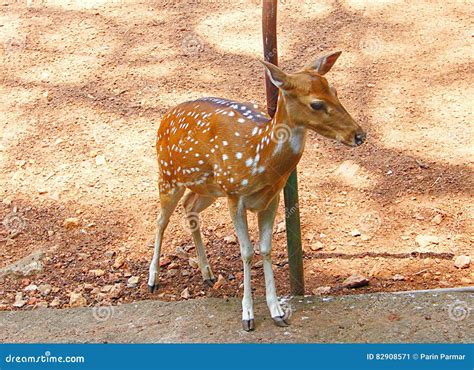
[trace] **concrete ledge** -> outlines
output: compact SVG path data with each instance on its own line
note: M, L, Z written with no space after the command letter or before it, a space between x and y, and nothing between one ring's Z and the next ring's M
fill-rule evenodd
M61 310L43 309L0 313L0 342L24 342L85 343L141 343L145 342L172 343L206 342L211 343L246 342L271 343L282 342L293 343L316 342L324 343L371 342L419 342L432 343L443 342L472 343L474 339L474 328L472 310L474 306L474 292L437 293L423 292L419 293L393 294L389 293L332 297L317 297L293 298L286 303L293 309L292 325L286 328L274 327L263 298L257 299L255 303L256 315L256 331L248 333L241 330L240 317L240 301L233 299L226 301L219 299L199 299L177 302L145 301L114 307L65 309Z

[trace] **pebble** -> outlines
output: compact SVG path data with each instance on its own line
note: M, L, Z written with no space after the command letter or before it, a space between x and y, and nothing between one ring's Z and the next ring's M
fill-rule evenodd
M161 259L160 257L160 267L163 267L171 263L171 262L170 258L166 257L162 257Z
M237 237L236 239L235 235L231 234L231 235L224 237L224 242L225 242L229 244L236 244L237 242Z
M188 259L189 257L188 253L181 247L178 246L175 251L175 254L178 258L183 259Z
M322 286L317 288L316 288L312 290L312 293L315 295L320 295L329 294L332 288L329 286Z
M399 274L395 274L392 278L392 280L397 281L404 281L405 279L405 277L403 275Z
M117 283L113 285L108 294L108 297L111 298L119 298L123 292L124 288L123 284L121 283Z
M281 233L285 231L286 230L285 221L282 221L277 224L277 228L276 232L279 233Z
M49 305L51 307L58 307L60 305L60 301L59 297L55 297L51 302Z
M351 236L356 237L361 236L361 232L359 230L355 229L351 231Z
M461 255L457 257L454 262L454 266L459 269L469 268L471 260L470 256L465 255Z
M115 269L119 269L120 268L124 265L125 261L125 257L121 255L116 258L112 267Z
M71 229L79 226L79 219L74 217L75 218L66 218L63 223L63 226L67 229Z
M86 282L83 286L83 289L86 291L92 291L94 288L93 284L87 283Z
M324 246L322 242L318 241L316 241L316 242L310 245L310 249L313 251L315 251L322 250Z
M253 264L254 268L262 268L263 266L263 260L261 260L257 261L254 265Z
M24 306L27 302L27 300L24 300L23 297L23 293L21 292L17 292L15 296L15 300L13 304L13 307L20 308Z
M198 266L198 262L196 258L192 257L188 259L188 262L191 267L195 269L197 269L199 265Z
M171 269L167 271L167 276L169 277L173 277L177 275L178 274L178 270L176 269Z
M226 280L223 275L219 274L218 278L216 282L213 287L215 289L219 289L226 284Z
M91 269L93 270L89 270L89 273L97 277L103 276L105 273L105 271L101 269Z
M431 223L432 223L436 225L442 224L441 223L443 219L443 216L441 214L437 214L432 218Z
M179 269L179 264L175 262L171 262L173 263L170 263L167 267L168 270Z
M72 307L83 307L87 305L87 301L85 297L82 294L82 293L71 292L70 295L69 306Z
M139 281L139 277L137 276L131 276L127 281L127 287L132 288L136 287L137 286Z
M111 250L105 252L105 256L108 258L113 258L115 255L115 251Z
M354 274L349 277L343 282L343 286L349 288L356 288L365 286L369 284L369 280L365 277L357 274Z
M438 237L433 235L421 235L421 234L416 236L415 241L417 245L421 248L426 248L430 246L439 244L440 241Z
M185 299L189 299L191 296L189 290L189 288L185 288L181 293L181 295L180 293L181 298Z
M106 159L104 155L97 155L95 159L96 165L105 165L106 163Z
M35 308L46 308L48 307L48 303L44 301L40 301L42 302L38 302L35 306Z
M44 296L48 295L51 291L52 290L52 286L50 284L44 283L45 284L40 284L38 287L38 291Z
M113 287L112 285L106 285L102 287L101 286L100 292L105 293L106 293L110 292Z
M34 291L38 290L38 286L34 284L31 284L27 286L24 289L24 291Z

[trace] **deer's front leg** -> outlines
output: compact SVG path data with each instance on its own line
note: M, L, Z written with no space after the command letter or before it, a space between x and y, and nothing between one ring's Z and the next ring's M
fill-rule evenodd
M255 326L254 321L253 302L251 288L251 264L254 253L253 247L249 238L248 229L246 210L241 199L233 199L229 198L229 207L231 216L240 246L241 257L243 261L244 273L244 291L242 303L242 321L243 329L247 331L254 330Z
M260 236L260 252L263 260L263 264L265 279L267 304L271 314L272 318L277 325L283 327L288 325L288 319L291 312L288 310L285 314L278 301L272 267L271 255L272 247L273 226L279 201L279 195L277 195L271 202L267 209L259 212L258 215L258 220Z

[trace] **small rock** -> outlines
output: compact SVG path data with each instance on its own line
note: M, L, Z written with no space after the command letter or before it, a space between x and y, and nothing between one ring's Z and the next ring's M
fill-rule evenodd
M0 277L13 275L14 276L27 276L43 271L43 264L41 260L44 256L44 251L37 251L12 264L0 269Z
M215 289L220 289L222 286L226 284L226 279L222 276L224 275L219 274L218 278L216 282L213 287Z
M442 220L443 220L443 216L441 214L437 214L431 219L431 223L437 225L441 224Z
M64 220L63 225L66 229L71 229L79 226L80 222L79 223L79 219L74 217L75 218L68 218Z
M83 307L87 305L87 301L85 297L81 294L83 293L79 293L72 292L70 295L69 306L72 307Z
M17 292L15 296L15 300L13 304L13 307L20 308L24 306L27 302L27 300L24 300L23 297L23 293L21 292Z
M415 239L416 244L421 248L426 248L430 246L439 244L439 239L437 236L429 235L423 235L419 234L421 235L417 235Z
M313 251L315 251L322 250L324 246L322 242L318 241L316 241L316 242L310 245L310 249Z
M192 268L197 269L199 266L198 262L196 258L192 257L193 258L189 258L188 261L189 264Z
M351 236L356 237L361 236L361 232L359 230L355 229L351 231Z
M177 275L178 274L178 270L176 269L171 269L167 271L167 276L169 277L173 277Z
M49 305L51 307L58 307L60 305L60 301L59 297L55 297L51 302Z
M103 276L105 273L105 271L101 269L91 269L93 270L89 270L89 273L97 277Z
M189 288L185 288L181 293L181 295L180 293L181 298L185 299L189 299L191 296L189 290Z
M111 298L115 299L120 297L123 292L124 288L123 284L121 283L117 283L113 285L108 294L108 297Z
M105 252L105 256L108 258L113 258L115 255L115 251L111 250L109 250Z
M179 264L175 262L171 263L167 266L167 268L168 270L179 269Z
M51 291L52 290L52 286L50 284L44 283L45 284L40 284L38 287L38 291L44 296L48 295Z
M471 260L470 256L464 255L460 255L455 259L454 264L455 267L461 269L468 268L470 265Z
M397 281L404 281L405 279L405 277L403 275L399 274L395 274L392 278L392 280Z
M369 284L369 280L365 277L357 274L354 274L349 277L343 282L343 286L349 288L356 288L365 286Z
M175 254L178 258L183 259L188 259L189 257L188 253L181 247L178 246L175 251Z
M286 230L286 226L285 221L282 221L277 224L277 228L276 233L281 233L285 231Z
M160 259L160 267L163 267L171 263L171 259L167 257L163 257L161 258Z
M93 284L87 283L86 282L83 286L83 289L86 291L92 291L94 288Z
M139 281L139 277L137 276L131 276L127 281L127 287L132 288L136 287L137 286Z
M263 260L258 260L260 261L257 261L254 265L255 268L262 268L263 266Z
M48 303L44 301L40 301L42 302L38 302L35 306L35 308L46 308L48 307Z
M312 290L312 293L315 295L320 295L329 294L332 288L329 286L321 286L323 287L319 287Z
M112 267L115 269L118 269L124 265L125 261L125 257L122 255L116 258Z
M110 292L113 287L112 285L107 285L103 286L100 290L100 292L105 293L106 293Z
M229 244L235 244L237 243L237 239L234 234L230 234L232 235L229 235L225 237L224 236L224 241Z
M34 291L38 290L38 286L34 284L31 284L27 286L24 289L24 291Z
M95 159L96 165L105 165L106 163L106 159L104 155L97 155Z

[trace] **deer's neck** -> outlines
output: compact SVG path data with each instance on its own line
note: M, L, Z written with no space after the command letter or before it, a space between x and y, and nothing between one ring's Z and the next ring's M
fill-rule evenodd
M271 129L272 144L268 148L268 153L269 165L280 174L290 173L296 166L300 159L304 150L307 132L306 128L293 122L287 111L285 104L285 97L280 93L278 100L277 109L273 118L270 123Z

